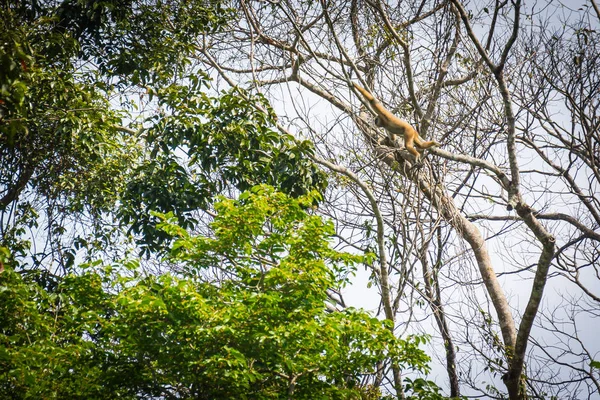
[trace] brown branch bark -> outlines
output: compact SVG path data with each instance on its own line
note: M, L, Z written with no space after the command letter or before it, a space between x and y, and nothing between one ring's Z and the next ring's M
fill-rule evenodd
M516 0L514 4L515 9L512 33L504 48L498 64L494 65L487 53L478 40L471 26L467 13L458 0L451 0L458 10L468 35L495 78L502 98L507 127L507 151L511 174L511 179L508 187L509 203L509 210L514 208L519 216L533 233L542 246L542 251L537 264L537 268L530 296L517 333L516 341L511 346L505 341L509 363L508 371L503 377L511 399L525 399L527 395L521 381L524 364L524 358L532 326L542 298L549 268L554 255L555 245L555 239L545 228L534 215L531 209L522 199L520 192L520 174L517 157L515 120L510 93L504 77L504 67L510 51L518 36L521 1Z
M31 165L27 165L21 172L16 182L12 185L8 187L7 191L4 196L0 200L0 210L4 210L9 204L17 199L20 194L26 187L34 172L35 168Z
M448 375L450 388L450 398L456 398L460 397L460 391L459 380L456 367L456 351L452 336L447 322L438 281L433 275L432 269L427 258L427 249L428 241L422 247L420 257L423 273L423 277L426 295L429 300L430 304L436 323L441 334L446 355L446 370ZM437 264L441 266L441 250L438 254Z

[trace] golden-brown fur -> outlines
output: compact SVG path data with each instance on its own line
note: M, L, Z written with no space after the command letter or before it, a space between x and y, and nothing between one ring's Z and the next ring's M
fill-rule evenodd
M389 134L392 142L395 142L395 135L402 135L404 139L406 149L415 156L417 163L420 158L420 154L414 145L421 149L426 149L435 146L441 145L434 141L425 141L421 138L416 130L407 122L395 116L382 105L370 92L353 82L356 89L362 94L372 107L377 114L375 121L376 126L385 128Z

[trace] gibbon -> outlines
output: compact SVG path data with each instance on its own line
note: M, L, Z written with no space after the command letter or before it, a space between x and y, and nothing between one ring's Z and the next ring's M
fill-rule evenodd
M440 144L434 141L425 141L421 138L416 130L407 122L395 116L382 105L370 92L353 82L355 87L368 101L376 113L375 124L378 127L383 127L388 132L390 141L395 144L395 135L403 135L406 149L415 156L417 164L420 159L420 152L415 148L415 144L419 149L426 149L435 146L440 146Z

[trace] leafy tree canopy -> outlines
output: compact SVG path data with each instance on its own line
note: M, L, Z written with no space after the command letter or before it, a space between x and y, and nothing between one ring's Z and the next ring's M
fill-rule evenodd
M167 237L155 228L148 211L173 212L182 226L189 228L196 224L195 212L209 207L215 196L227 190L245 190L256 184L267 183L296 196L325 185L324 175L304 156L312 150L309 142L298 142L273 130L274 115L264 98L236 88L213 97L207 95L210 81L206 71L190 62L201 36L223 28L233 13L220 2L106 1L66 1L61 2L47 1L10 1L0 6L0 15L5 28L0 31L0 202L0 211L9 223L2 226L2 243L25 254L31 244L23 239L25 227L37 227L44 212L52 251L62 247L58 260L65 271L72 266L74 258L73 246L102 249L114 243L116 231L110 229L113 222L125 223L147 251L161 249ZM86 225L84 230L93 234L78 235L63 244L64 232L75 221ZM34 256L39 264L48 254Z
M84 274L67 276L56 290L50 291L24 279L9 267L0 277L0 395L15 398L132 398L160 396L167 398L288 398L378 398L378 391L360 385L362 376L376 373L375 365L386 358L394 359L409 370L426 371L428 358L418 347L423 337L396 338L387 323L358 310L327 311L328 290L342 286L357 262L370 262L368 258L335 251L328 245L333 225L302 210L313 201L312 195L295 200L266 187L258 187L251 192L245 192L238 201L221 199L210 237L192 235L174 223L172 215L162 216L161 228L173 239L169 260L179 266L180 275L140 276L136 261L112 265L90 264Z

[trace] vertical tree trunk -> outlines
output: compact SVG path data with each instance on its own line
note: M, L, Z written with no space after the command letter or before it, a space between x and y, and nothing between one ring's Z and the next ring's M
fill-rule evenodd
M460 396L460 390L458 377L456 367L456 353L452 337L447 323L443 305L441 299L437 277L434 277L425 254L426 246L424 246L421 252L421 261L426 294L429 298L430 304L436 323L441 334L444 345L446 356L446 370L448 375L450 388L450 397L454 398Z

